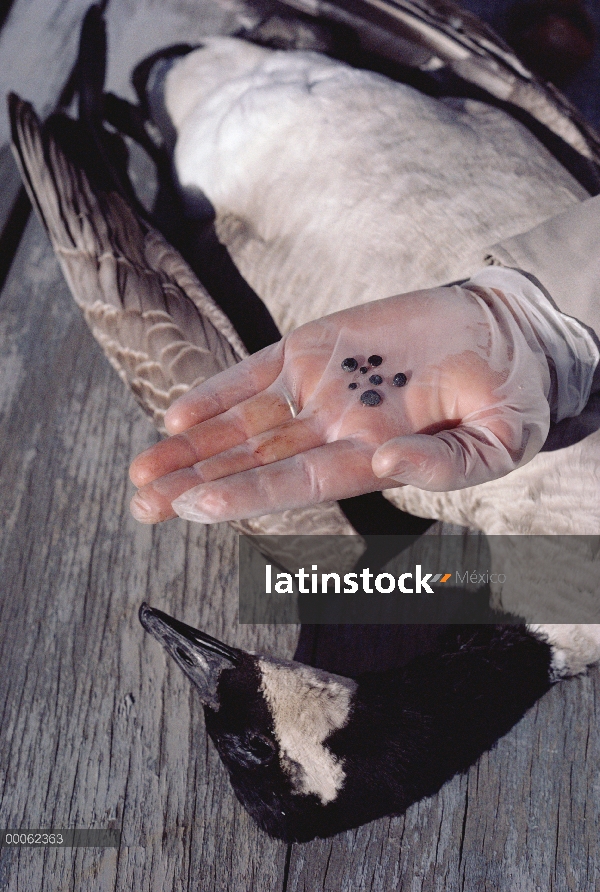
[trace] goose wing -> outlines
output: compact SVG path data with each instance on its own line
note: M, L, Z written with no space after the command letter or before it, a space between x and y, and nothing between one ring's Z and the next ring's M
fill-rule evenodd
M249 355L228 319L203 288L180 254L156 231L139 218L117 191L103 192L93 189L85 173L68 159L50 132L45 131L30 104L11 94L9 105L14 150L28 194L49 236L76 303L82 310L89 326L115 369L162 432L164 413L173 400L192 387Z

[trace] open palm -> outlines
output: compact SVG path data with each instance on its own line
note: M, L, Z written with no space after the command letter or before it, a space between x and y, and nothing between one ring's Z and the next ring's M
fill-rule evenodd
M302 326L279 342L205 382L171 405L164 422L171 436L138 456L131 465L131 479L139 489L131 504L134 516L143 522L156 522L176 515L206 523L250 517L409 483L430 490L458 489L504 475L537 453L548 433L548 365L530 350L499 292L454 286L402 295L353 308Z

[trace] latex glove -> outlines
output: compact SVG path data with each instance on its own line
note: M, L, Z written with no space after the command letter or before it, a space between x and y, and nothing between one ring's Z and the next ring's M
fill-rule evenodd
M398 296L346 310L301 327L275 344L209 380L176 401L166 413L165 424L172 436L139 455L131 466L131 479L140 489L131 504L136 519L152 523L175 515L205 523L250 517L409 483L428 490L459 489L501 476L535 456L549 431L549 370L545 355L527 324L498 290L452 286ZM382 401L373 407L360 401L366 391L375 391ZM344 371L342 361L354 357L359 365L355 372ZM407 376L404 387L391 383L398 372ZM373 353L383 358L376 368L367 361ZM370 383L372 375L381 375L382 383Z

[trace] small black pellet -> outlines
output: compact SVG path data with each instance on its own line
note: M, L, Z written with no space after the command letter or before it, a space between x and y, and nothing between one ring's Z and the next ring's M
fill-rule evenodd
M378 385L382 384L383 380L383 379L380 375L376 374L369 376L369 382L373 384L374 385Z
M358 366L358 363L356 359L350 357L343 360L341 364L342 369L350 372L355 371Z
M360 397L360 401L367 406L376 406L380 404L382 400L380 394L373 390L369 390L362 393Z
M368 361L371 366L376 367L380 366L382 364L383 360L381 356L375 354L369 357L368 356Z
M393 386L402 387L407 384L407 377L404 373L400 372L395 374L392 382Z
M359 370L361 374L365 374L368 372L368 368L364 366L359 368Z
M348 386L349 389L354 390L358 388L358 384L353 382L354 383L350 383Z

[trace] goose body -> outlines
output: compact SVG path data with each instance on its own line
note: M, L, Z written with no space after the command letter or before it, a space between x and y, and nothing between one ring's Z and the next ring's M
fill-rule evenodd
M183 195L205 194L215 209L218 232L240 270L267 304L282 332L327 313L381 297L472 275L481 267L487 248L501 238L527 229L584 199L585 191L524 127L499 109L471 100L441 100L423 96L412 88L309 52L276 52L228 38L210 38L197 50L163 68L154 81L153 104L169 117L177 136L172 157ZM600 529L600 436L596 409L592 404L573 445L541 454L506 477L452 492L430 493L410 485L387 491L386 496L399 507L413 514L478 528L491 535L531 534L596 535ZM595 556L583 542L574 567L572 546L558 547L553 560L541 559L536 541L529 549L519 548L506 585L494 593L499 603L523 616L536 616L536 607L520 598L522 591L555 594L557 604L578 592L590 600L590 618L595 615ZM496 538L490 543L493 563L506 567L506 546Z
M216 212L218 233L241 272L265 302L283 333L321 316L365 302L469 277L482 267L485 249L502 238L525 230L586 197L585 191L525 128L501 110L471 100L435 99L374 73L355 69L316 53L275 51L230 38L210 38L154 80L154 106L163 105L177 135L173 156L178 180L191 205L199 190L208 197Z

